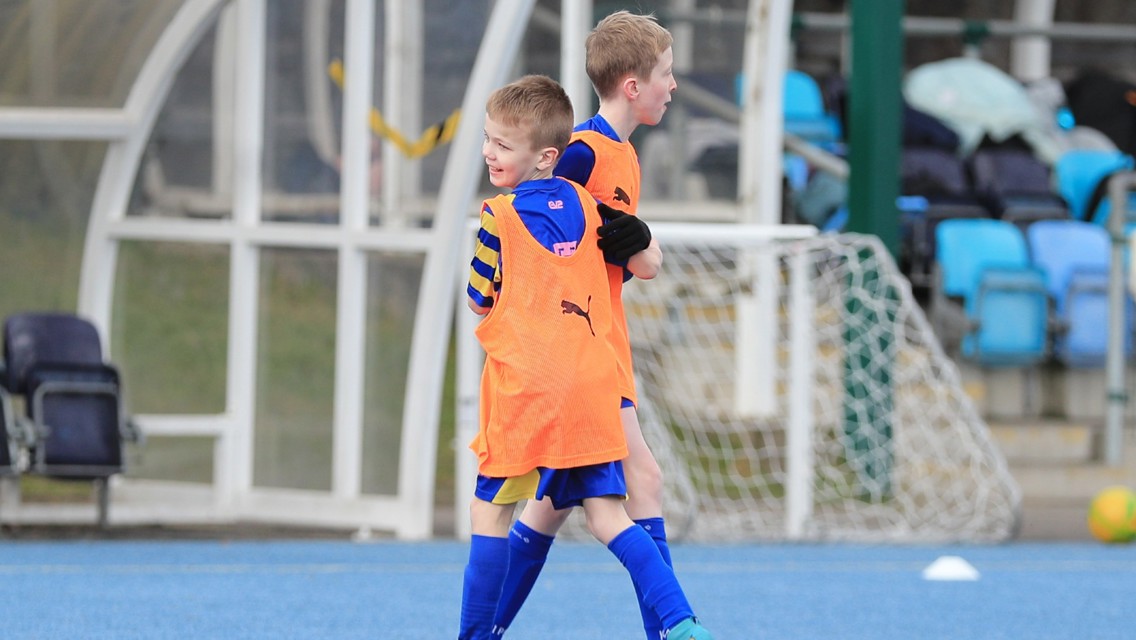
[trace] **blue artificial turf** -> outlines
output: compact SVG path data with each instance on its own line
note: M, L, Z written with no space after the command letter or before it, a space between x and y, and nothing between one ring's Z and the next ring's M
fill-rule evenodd
M387 638L436 640L455 637L466 546L455 542L361 544L330 541L217 542L114 542L0 542L0 632L5 639L158 638ZM1131 588L1136 582L1136 545L1110 546L1088 543L1033 543L981 546L742 545L734 546L672 545L676 571L696 611L719 640L770 638L921 638L1133 638ZM558 542L530 599L507 635L515 640L573 638L642 639L631 583L617 561L599 544ZM921 570L943 554L963 557L982 574L977 582L924 581Z

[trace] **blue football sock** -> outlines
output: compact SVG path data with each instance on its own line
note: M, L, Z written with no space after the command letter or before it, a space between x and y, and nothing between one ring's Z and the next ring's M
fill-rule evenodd
M636 520L634 522L645 530L654 541L663 559L667 565L673 567L667 542L664 521L663 517L656 517ZM663 629L658 617L655 613L644 601L642 592L636 584L635 591L639 606L646 636L650 640L660 640Z
M459 640L481 640L491 633L494 615L507 569L509 554L508 539L487 536L473 535L471 539L469 560L465 570L464 579Z
M673 564L668 544L664 518L659 517L635 520L634 522L646 530L654 541L660 553L667 565L673 568Z
M509 627L529 595L544 565L551 546L555 538L535 531L518 520L510 530L509 543L509 565L498 604L494 621L494 629L501 634Z
M636 587L641 591L643 601L657 616L663 629L669 629L685 619L693 616L693 612L672 570L663 559L652 537L641 526L633 525L624 530L609 543L608 547L627 569Z

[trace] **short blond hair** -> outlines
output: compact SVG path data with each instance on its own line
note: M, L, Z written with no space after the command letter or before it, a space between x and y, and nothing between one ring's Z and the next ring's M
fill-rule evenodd
M600 21L588 36L585 44L586 56L586 71L599 98L606 98L616 91L624 78L631 75L644 79L649 78L661 55L672 46L673 38L669 31L658 23L652 14L641 15L622 10L611 14Z
M553 147L562 155L570 139L574 123L574 114L571 101L560 84L547 76L534 74L525 76L494 91L489 97L486 108L487 116L504 125L528 129L529 137L533 149Z

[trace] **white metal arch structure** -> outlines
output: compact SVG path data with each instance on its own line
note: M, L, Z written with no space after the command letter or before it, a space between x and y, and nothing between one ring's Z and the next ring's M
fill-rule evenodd
M738 166L739 220L746 223L776 224L780 222L781 178L781 154L784 131L780 108L783 91L782 81L788 64L789 31L792 3L775 0L750 0L746 16L746 34L744 43L741 130ZM739 323L736 375L739 381L749 381L737 387L754 390L736 397L736 410L743 415L771 414L776 411L774 387L777 367L775 333L771 329L777 321L778 280L775 276L777 265L769 259L750 255L746 258L754 260L752 294L740 298L737 313L748 320Z
M480 146L484 123L480 117L491 90L502 82L517 53L521 26L526 25L535 0L499 0L496 4L475 63L462 105L463 118L453 142L442 184L433 228L437 240L430 248L421 286L414 330L404 419L401 461L416 460L421 464L400 466L400 494L406 493L408 499L432 506L439 413L445 360L454 308L454 297L450 294L462 251L462 239L466 237L464 225L482 167L480 163L468 161ZM418 528L413 533L429 535ZM419 514L428 520L429 513Z
M187 0L166 28L142 68L122 109L0 110L0 133L9 137L105 140L110 143L93 200L80 277L79 311L93 319L106 337L110 335L118 246L124 240L227 245L230 255L229 324L225 413L217 415L138 415L143 430L154 436L209 436L216 439L213 486L191 494L203 502L176 508L217 519L244 518L389 530L404 538L424 538L432 535L435 462L442 382L453 307L452 285L481 166L475 160L483 127L479 115L491 89L505 81L532 9L534 0L499 0L494 5L463 101L464 117L452 145L432 229L371 228L368 223L369 112L373 78L375 6L374 0L347 0L340 224L336 225L262 224L261 212L266 0ZM260 250L266 247L316 248L338 252L338 272L332 479L331 493L253 487L252 476ZM222 192L231 192L232 216L223 220L127 218L127 204L144 148L178 70L209 28L219 19L218 42L232 54L231 99L218 101L231 123L219 125L219 167L231 169ZM360 490L364 383L362 350L367 286L367 253L377 250L425 255L403 418L397 494L362 496ZM169 513L175 494L167 487L139 480L126 482L117 493L151 514Z

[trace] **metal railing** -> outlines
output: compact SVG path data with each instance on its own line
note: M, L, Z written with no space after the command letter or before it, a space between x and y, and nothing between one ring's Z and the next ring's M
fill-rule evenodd
M1129 241L1126 237L1128 194L1136 188L1136 171L1125 171L1114 174L1109 180L1110 214L1107 225L1111 241L1110 269L1108 290L1109 320L1108 350L1106 356L1107 398L1104 440L1104 456L1108 465L1117 466L1122 463L1124 447L1123 436L1124 419L1128 398L1125 381L1127 326L1125 319L1126 298L1124 266L1126 262L1124 252Z

